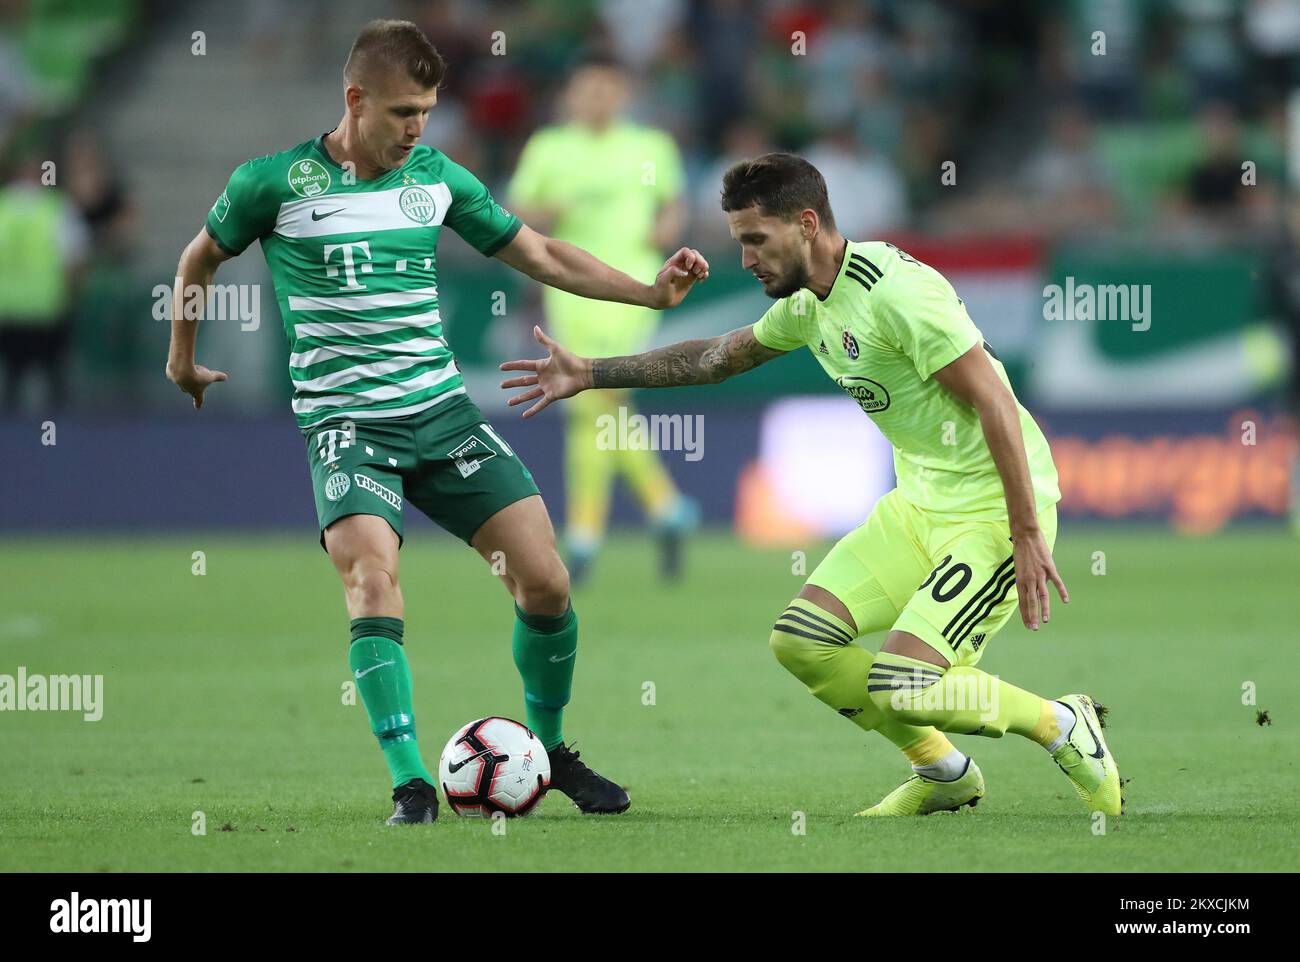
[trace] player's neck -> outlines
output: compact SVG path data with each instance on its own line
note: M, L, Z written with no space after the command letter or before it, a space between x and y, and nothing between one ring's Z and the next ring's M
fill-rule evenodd
M385 170L371 163L362 151L356 131L348 122L346 115L336 128L324 138L324 145L330 157L342 167L351 162L358 180L370 180L381 175Z
M840 272L844 259L847 254L847 240L837 232L819 235L814 242L811 257L811 268L809 282L807 286L820 300L824 300L829 294Z

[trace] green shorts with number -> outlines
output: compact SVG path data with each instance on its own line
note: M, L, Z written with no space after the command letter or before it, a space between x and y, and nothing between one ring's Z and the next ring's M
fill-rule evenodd
M895 488L879 500L866 522L840 540L807 580L836 596L849 609L861 635L889 629L909 632L927 643L953 664L972 666L980 660L986 643L1019 608L1009 528L1006 520L960 521L932 514L904 499ZM1055 504L1039 508L1039 523L1049 546L1054 546L1057 527Z
M331 420L305 433L322 546L325 528L342 517L355 514L377 515L387 520L402 541L402 509L405 501L412 504L447 531L469 543L477 529L497 511L539 491L530 472L467 396L462 395L411 416L391 419Z

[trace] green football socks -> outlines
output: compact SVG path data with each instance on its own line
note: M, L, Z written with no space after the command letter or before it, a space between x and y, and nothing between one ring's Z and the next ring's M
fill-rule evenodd
M514 660L523 682L528 726L535 732L548 751L563 743L562 719L564 708L570 699L576 654L578 622L571 604L562 615L554 616L528 614L516 604L512 646Z
M378 740L389 768L394 788L419 777L431 785L437 784L424 765L418 747L412 703L412 686L410 668L402 645L403 619L389 617L365 617L352 620L349 664L369 717L371 728Z

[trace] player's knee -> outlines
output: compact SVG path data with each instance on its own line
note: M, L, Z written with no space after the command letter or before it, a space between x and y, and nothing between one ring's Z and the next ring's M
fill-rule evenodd
M568 573L563 564L558 562L543 571L524 577L516 576L515 595L520 607L525 611L535 614L557 615L563 613L568 604L570 585Z
M381 565L370 563L358 563L349 567L343 575L344 583L352 609L360 611L380 611L391 610L400 597L396 574Z
M850 626L819 606L803 598L798 598L792 602L775 622L769 641L769 647L780 664L811 687L826 673L828 664L833 661L836 654L852 641L854 635Z
M842 645L807 637L797 633L798 629L779 620L774 626L769 639L769 646L778 663L797 678L810 685L820 676L827 658Z

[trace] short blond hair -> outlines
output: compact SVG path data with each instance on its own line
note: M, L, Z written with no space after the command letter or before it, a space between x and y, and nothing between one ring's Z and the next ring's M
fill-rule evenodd
M386 19L377 19L366 24L353 43L344 70L344 83L361 85L363 78L372 78L378 70L389 70L403 73L425 89L440 86L445 73L445 61L417 25L409 21Z

